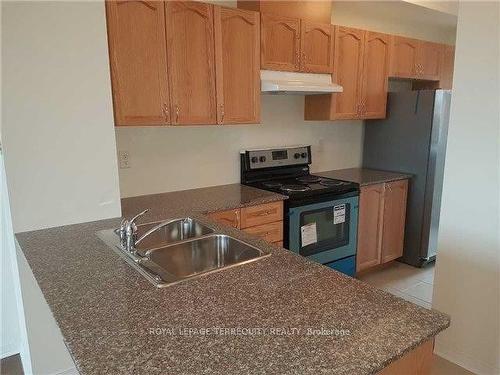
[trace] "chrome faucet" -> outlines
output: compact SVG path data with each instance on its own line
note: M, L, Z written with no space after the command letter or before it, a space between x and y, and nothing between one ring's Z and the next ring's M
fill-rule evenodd
M147 209L135 215L132 219L123 219L120 225L119 233L121 246L129 252L134 253L135 251L135 246L137 239L137 227L135 223L135 220L147 213L150 209Z

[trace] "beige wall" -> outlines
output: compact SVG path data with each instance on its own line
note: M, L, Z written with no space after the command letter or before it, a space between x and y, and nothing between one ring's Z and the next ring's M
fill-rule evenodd
M239 150L252 147L304 144L311 144L313 152L313 166L316 171L359 166L361 161L363 129L361 121L321 122L303 122L304 96L281 96L262 95L262 125L172 127L154 128L117 128L116 133L118 149L128 151L130 155L131 169L120 169L120 189L123 197L239 182L240 176Z
M15 2L2 2L2 127L1 131L14 230L15 232L120 216L120 201L112 110L105 22L104 2L19 1ZM22 301L21 326L26 328L27 347L21 348L26 373L40 374L77 373L54 319L23 255L18 251L13 277L16 293Z
M334 1L332 11L332 23L347 26L420 39L450 44L455 44L456 22L456 17L452 15L435 11L421 6L401 1Z
M438 252L434 283L433 307L451 315L451 327L439 336L436 345L436 353L478 374L500 374L500 368L500 154L500 25L500 4L496 2L460 2L459 12L454 81L443 191Z
M16 232L120 216L119 190L112 111L106 32L103 2L66 2L20 1L16 2L2 2L2 133L5 156L5 163L14 227Z

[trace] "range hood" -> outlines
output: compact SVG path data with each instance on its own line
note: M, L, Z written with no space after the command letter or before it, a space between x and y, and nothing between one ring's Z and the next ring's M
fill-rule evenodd
M343 92L343 87L332 82L332 74L301 73L265 70L261 70L261 92L269 94L297 94L301 95L322 94Z

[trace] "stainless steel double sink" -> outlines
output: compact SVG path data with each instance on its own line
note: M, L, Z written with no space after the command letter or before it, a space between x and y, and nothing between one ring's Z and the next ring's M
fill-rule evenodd
M190 217L185 217L161 222L139 225L137 229L137 240L135 252L131 253L121 246L116 230L101 231L97 235L127 260L126 261L142 274L157 287L164 287L197 277L254 261L270 254L245 242L224 234L218 234L211 228Z

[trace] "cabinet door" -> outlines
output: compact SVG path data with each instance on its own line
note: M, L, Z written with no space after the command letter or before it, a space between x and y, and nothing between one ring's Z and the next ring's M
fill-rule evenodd
M160 125L169 123L169 103L166 52L165 21L163 3L154 1L106 1L108 37L115 122L116 126L133 125Z
M364 31L340 26L336 26L335 35L334 68L333 80L343 87L343 93L334 94L331 99L335 101L333 119L352 119L359 118L361 85L362 79Z
M333 57L334 35L334 27L329 24L316 23L304 20L302 20L301 23L301 71L319 73L333 73Z
M283 240L283 222L279 221L280 222L276 222L250 227L243 229L244 232L251 234L264 239L265 241L273 243L274 242L278 242Z
M216 102L213 14L213 6L198 2L166 1L166 10L167 49L168 53L168 70L170 86L171 110L171 119L173 124L216 124Z
M298 71L300 68L300 20L298 19L265 14L261 14L261 67L264 69L288 71Z
M391 36L374 32L366 32L364 51L363 84L361 103L362 118L369 119L386 118L386 110L388 83L388 73L390 62Z
M429 80L434 80L436 81L440 79L441 66L443 53L443 48L442 44L433 43L431 42L421 41L419 46L417 67L419 70L419 78Z
M450 45L444 45L443 50L443 55L441 71L440 82L440 88L445 89L451 89L452 87L453 75L454 67L455 47Z
M359 209L358 240L356 260L356 271L358 272L376 265L380 264L381 260L382 222L383 218L384 202L383 198L384 194L384 184L379 184L361 187L360 194Z
M419 45L419 41L412 39L398 36L394 36L393 41L391 71L391 76L403 78L415 78L417 75L417 58Z
M216 75L218 109L217 114L219 124L236 123L258 123L260 119L260 37L259 33L260 27L259 13L237 9L217 7L214 8L215 26Z
M245 228L264 224L283 220L283 201L259 205L255 206L245 207L241 209L241 228Z
M384 203L383 228L382 249L382 263L396 259L402 256L403 252L404 234L406 213L408 180L402 180L386 183Z

